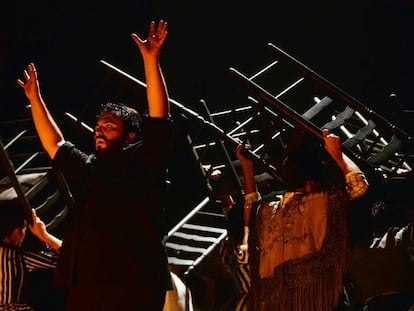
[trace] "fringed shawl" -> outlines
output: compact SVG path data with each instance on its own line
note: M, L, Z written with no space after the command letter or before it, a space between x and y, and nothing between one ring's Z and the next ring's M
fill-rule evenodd
M261 204L253 206L249 249L250 253L250 262L252 277L252 284L250 292L250 311L297 311L301 310L312 311L332 311L337 304L342 291L342 275L345 269L346 261L347 233L347 222L346 222L348 195L343 188L335 188L328 191L328 199L326 233L323 244L320 250L302 257L288 260L277 266L271 276L261 279L259 275L258 262L259 264L258 236L261 232L257 232L257 211Z

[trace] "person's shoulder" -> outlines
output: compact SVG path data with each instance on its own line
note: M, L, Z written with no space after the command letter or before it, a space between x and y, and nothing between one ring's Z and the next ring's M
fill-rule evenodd
M59 147L59 148L56 153L55 157L58 156L58 157L62 154L73 153L82 154L86 157L90 157L94 155L92 154L87 154L87 152L83 151L70 141L64 141Z
M0 251L4 252L17 253L21 253L21 249L18 248L14 246L10 245L0 245Z
M96 161L96 157L94 153L88 153L80 149L76 145L69 141L65 141L59 148L56 153L53 159L54 164L58 167L61 168L69 167L75 163L80 165L91 166Z
M75 147L75 145L70 141L64 141L63 143L59 145L59 149L63 149L62 150L66 149L70 149Z

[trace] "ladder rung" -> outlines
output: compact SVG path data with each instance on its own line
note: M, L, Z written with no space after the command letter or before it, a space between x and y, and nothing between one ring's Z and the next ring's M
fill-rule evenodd
M184 224L182 228L195 230L202 231L220 233L224 233L228 231L226 229L218 228L213 227L205 226L190 224Z
M393 136L390 142L386 145L384 147L381 151L374 155L368 158L368 162L375 164L381 163L389 159L394 155L396 151L400 149L401 145L401 141L395 136Z
M181 232L177 231L179 232L175 232L172 237L176 237L181 238L187 240L191 240L199 242L209 242L213 243L216 242L217 238L213 237L209 237L192 234L188 234Z
M335 118L335 119L327 123L320 128L325 129L331 130L339 127L344 124L344 122L352 116L355 111L354 109L348 106L343 110L345 111L340 112Z
M5 145L4 148L6 150L15 142L27 132L27 130L24 130L22 131L18 134Z
M167 242L166 245L166 247L171 249L183 251L193 253L198 253L202 254L207 250L206 248L194 247L186 245L183 245L175 243Z
M181 266L189 266L193 265L194 261L194 260L183 259L175 257L168 257L168 263L172 265Z
M343 146L350 148L361 142L372 132L375 127L375 123L371 120L369 120L367 125L360 129L358 131L355 135L350 138L349 138L343 142Z
M330 98L326 96L321 100L315 98L316 102L316 104L314 105L304 113L302 115L305 119L310 120L316 115L334 101Z
M221 218L225 218L224 214L216 213L212 212L200 211L196 214L210 216Z

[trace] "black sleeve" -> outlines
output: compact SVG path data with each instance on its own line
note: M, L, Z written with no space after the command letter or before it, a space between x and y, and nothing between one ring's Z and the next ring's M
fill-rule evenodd
M158 118L152 118L148 117L143 119L143 144L147 165L153 170L165 170L167 167L167 163L169 158L172 145L172 122L170 119Z
M62 171L63 174L69 183L78 183L86 179L87 169L88 163L90 163L90 156L89 156L75 147L71 142L65 142L58 150L53 160L55 167Z

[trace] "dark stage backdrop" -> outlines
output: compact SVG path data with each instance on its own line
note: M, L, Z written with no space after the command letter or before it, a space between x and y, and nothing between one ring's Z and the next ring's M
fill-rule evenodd
M326 0L304 1L267 1L261 0L243 3L239 1L183 1L151 0L85 1L73 0L39 1L17 0L3 3L1 9L0 48L0 90L2 114L22 109L26 101L15 82L28 62L35 62L38 68L44 94L52 109L78 111L90 95L103 73L97 69L98 60L103 59L142 79L141 60L129 34L135 32L142 36L146 35L148 22L153 19L165 18L169 23L169 35L161 58L171 97L191 107L199 99L205 99L210 107L222 109L231 95L232 82L227 73L229 67L236 67L246 71L257 66L267 43L272 42L333 83L369 107L386 116L390 109L388 97L391 93L396 93L403 107L411 110L414 104L414 35L414 5L412 0L352 0L339 2Z
M37 65L43 94L53 114L57 116L66 111L77 114L93 94L104 74L98 65L100 60L105 60L139 79L143 79L142 63L137 48L129 37L132 31L145 38L150 20L166 19L169 24L169 34L161 56L161 61L171 97L195 111L200 99L205 100L212 111L224 109L232 97L232 88L235 83L227 73L230 66L247 73L259 68L267 43L271 42L370 108L387 118L395 108L388 98L391 93L396 93L404 110L414 110L414 5L412 0L358 0L338 1L326 0L254 1L250 2L214 0L205 1L137 0L98 1L92 0L64 0L42 1L14 0L2 2L0 12L0 120L6 120L22 114L27 102L16 81L28 63L33 62Z

